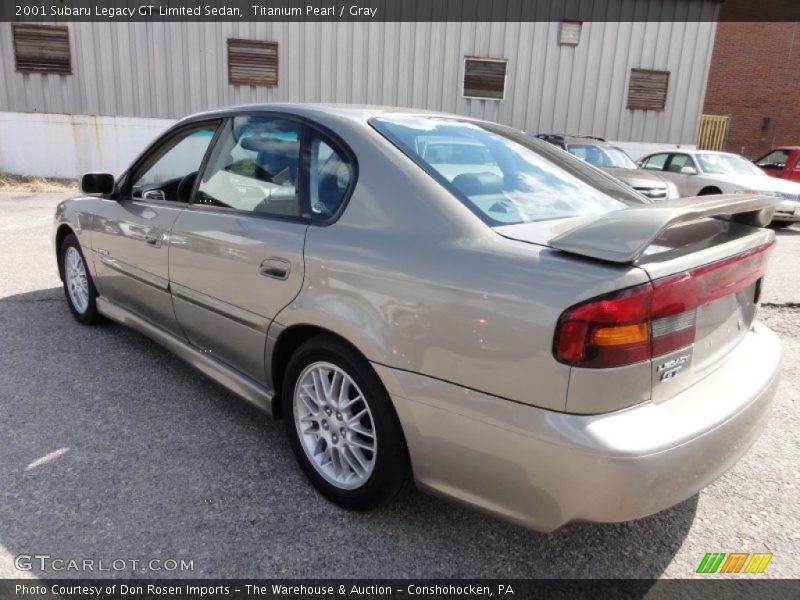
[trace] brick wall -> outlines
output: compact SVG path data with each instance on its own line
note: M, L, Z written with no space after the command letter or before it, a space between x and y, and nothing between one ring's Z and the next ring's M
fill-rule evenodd
M717 28L704 106L703 114L730 115L726 146L726 150L742 154L752 159L758 158L775 145L800 145L800 28L796 22L730 22L720 21ZM732 5L741 0L728 0Z

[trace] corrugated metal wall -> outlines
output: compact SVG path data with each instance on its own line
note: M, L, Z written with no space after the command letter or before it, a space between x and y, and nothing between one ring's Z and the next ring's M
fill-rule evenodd
M74 76L16 74L9 23L0 23L0 110L11 111L173 118L212 107L235 103L282 101L369 103L409 106L459 113L502 122L532 132L579 132L619 140L678 143L693 143L698 127L716 23L708 19L716 14L717 2L685 2L683 18L703 18L707 21L649 22L584 22L579 47L558 45L559 22L498 23L290 23L268 22L232 23L70 23ZM232 86L227 83L226 39L232 37L278 41L280 62L279 85L273 88ZM503 101L466 99L461 96L464 57L468 55L509 59L506 95ZM630 111L625 106L630 68L671 71L665 111ZM649 0L656 7L661 0Z

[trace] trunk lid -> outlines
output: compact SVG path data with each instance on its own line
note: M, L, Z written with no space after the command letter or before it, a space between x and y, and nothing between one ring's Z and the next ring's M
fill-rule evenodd
M681 290L689 290L699 298L696 307L664 319L654 319L650 324L653 347L651 362L652 400L658 402L673 396L704 377L720 365L750 329L756 313L757 291L769 249L774 241L774 233L762 227L770 222L777 200L766 197L733 195L685 199L623 210L598 217L594 216L498 227L496 231L508 238L551 247L590 260L630 265L646 272L655 287L676 280ZM660 334L670 334L669 328L688 327L694 324L694 337L690 344L665 353L657 352L655 342Z

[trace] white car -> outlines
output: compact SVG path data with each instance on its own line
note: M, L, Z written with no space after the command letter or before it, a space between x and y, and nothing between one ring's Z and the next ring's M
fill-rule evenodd
M782 201L773 218L773 223L777 225L786 225L800 221L800 183L770 177L746 158L730 153L700 150L678 150L669 152L661 152L648 155L641 159L638 164L644 169L653 171L675 183L682 197L735 193L754 193L779 197Z

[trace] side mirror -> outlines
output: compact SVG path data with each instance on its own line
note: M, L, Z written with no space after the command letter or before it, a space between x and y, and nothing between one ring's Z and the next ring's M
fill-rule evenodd
M697 174L697 170L694 167L690 166L685 166L681 168L680 172L681 174L692 175Z
M82 176L81 183L81 189L83 193L88 194L108 195L113 193L115 188L115 180L113 175L106 173L87 173Z

